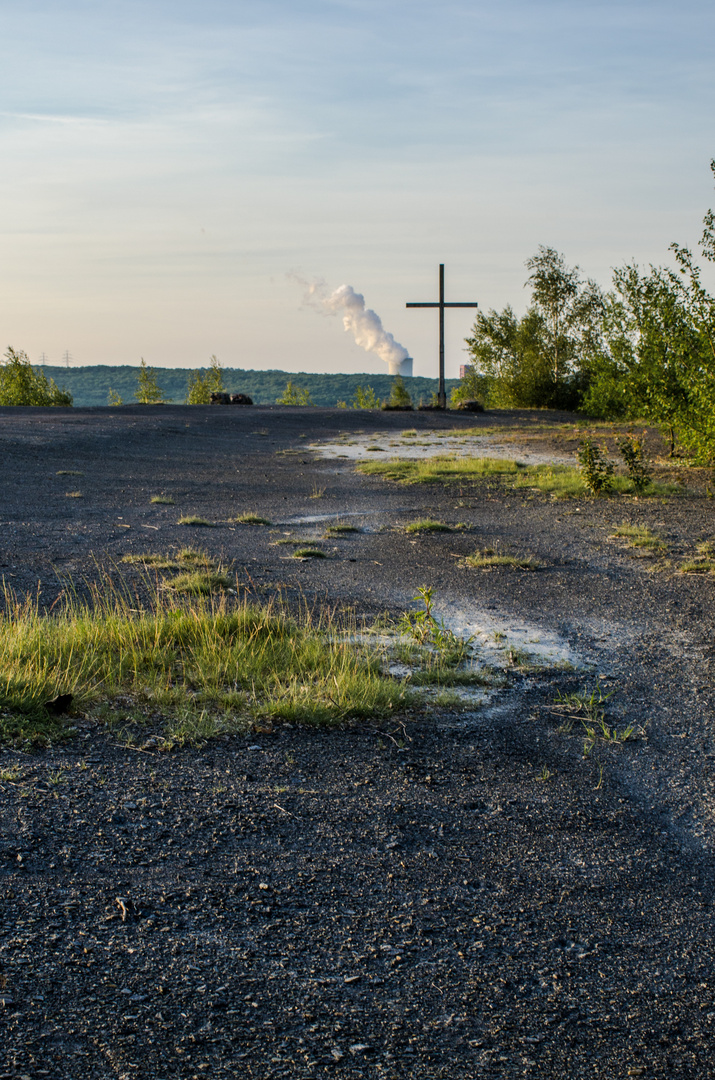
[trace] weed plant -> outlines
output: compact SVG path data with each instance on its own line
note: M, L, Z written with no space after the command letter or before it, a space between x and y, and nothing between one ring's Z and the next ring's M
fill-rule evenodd
M150 503L158 505L174 505L175 501L170 497L162 495L157 495L150 498Z
M574 723L579 722L585 734L583 757L588 757L598 743L618 745L642 737L645 733L641 726L630 724L620 729L606 720L606 706L614 692L605 693L601 686L597 685L590 693L586 690L568 694L558 694L554 700L554 711L563 717L559 731L568 735L573 729Z
M322 559L327 558L326 553L320 549L307 547L298 547L292 556L297 559Z
M333 537L338 536L343 536L351 534L360 533L361 529L355 526L343 524L334 524L328 526L326 529L326 534Z

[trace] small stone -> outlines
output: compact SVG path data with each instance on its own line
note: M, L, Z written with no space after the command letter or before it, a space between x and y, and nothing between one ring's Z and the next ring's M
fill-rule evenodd
M357 1044L352 1044L349 1048L350 1053L354 1055L367 1052L371 1050L370 1044L355 1043Z

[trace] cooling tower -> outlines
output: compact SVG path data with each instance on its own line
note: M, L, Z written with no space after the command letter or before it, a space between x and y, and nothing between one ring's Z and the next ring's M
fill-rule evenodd
M401 360L388 360L388 374L393 375L400 375L406 377L412 377L413 373L413 358L407 357Z

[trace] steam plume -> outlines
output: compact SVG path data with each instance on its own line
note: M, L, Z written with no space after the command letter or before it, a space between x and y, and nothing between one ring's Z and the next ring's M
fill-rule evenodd
M391 333L385 331L380 318L373 309L366 309L363 295L358 293L349 285L342 285L331 292L324 280L310 283L294 275L290 275L305 288L304 303L325 314L335 314L342 313L344 329L352 334L356 343L368 352L373 352L388 364L389 374L412 375L412 361L406 348L396 341Z

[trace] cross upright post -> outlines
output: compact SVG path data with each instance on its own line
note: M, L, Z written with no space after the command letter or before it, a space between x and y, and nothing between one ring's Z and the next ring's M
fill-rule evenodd
M444 311L445 307L454 308L475 308L479 305L475 302L445 302L444 295L444 264L439 264L439 302L406 302L406 308L439 308L439 370L438 407L446 410L446 394L444 368Z

